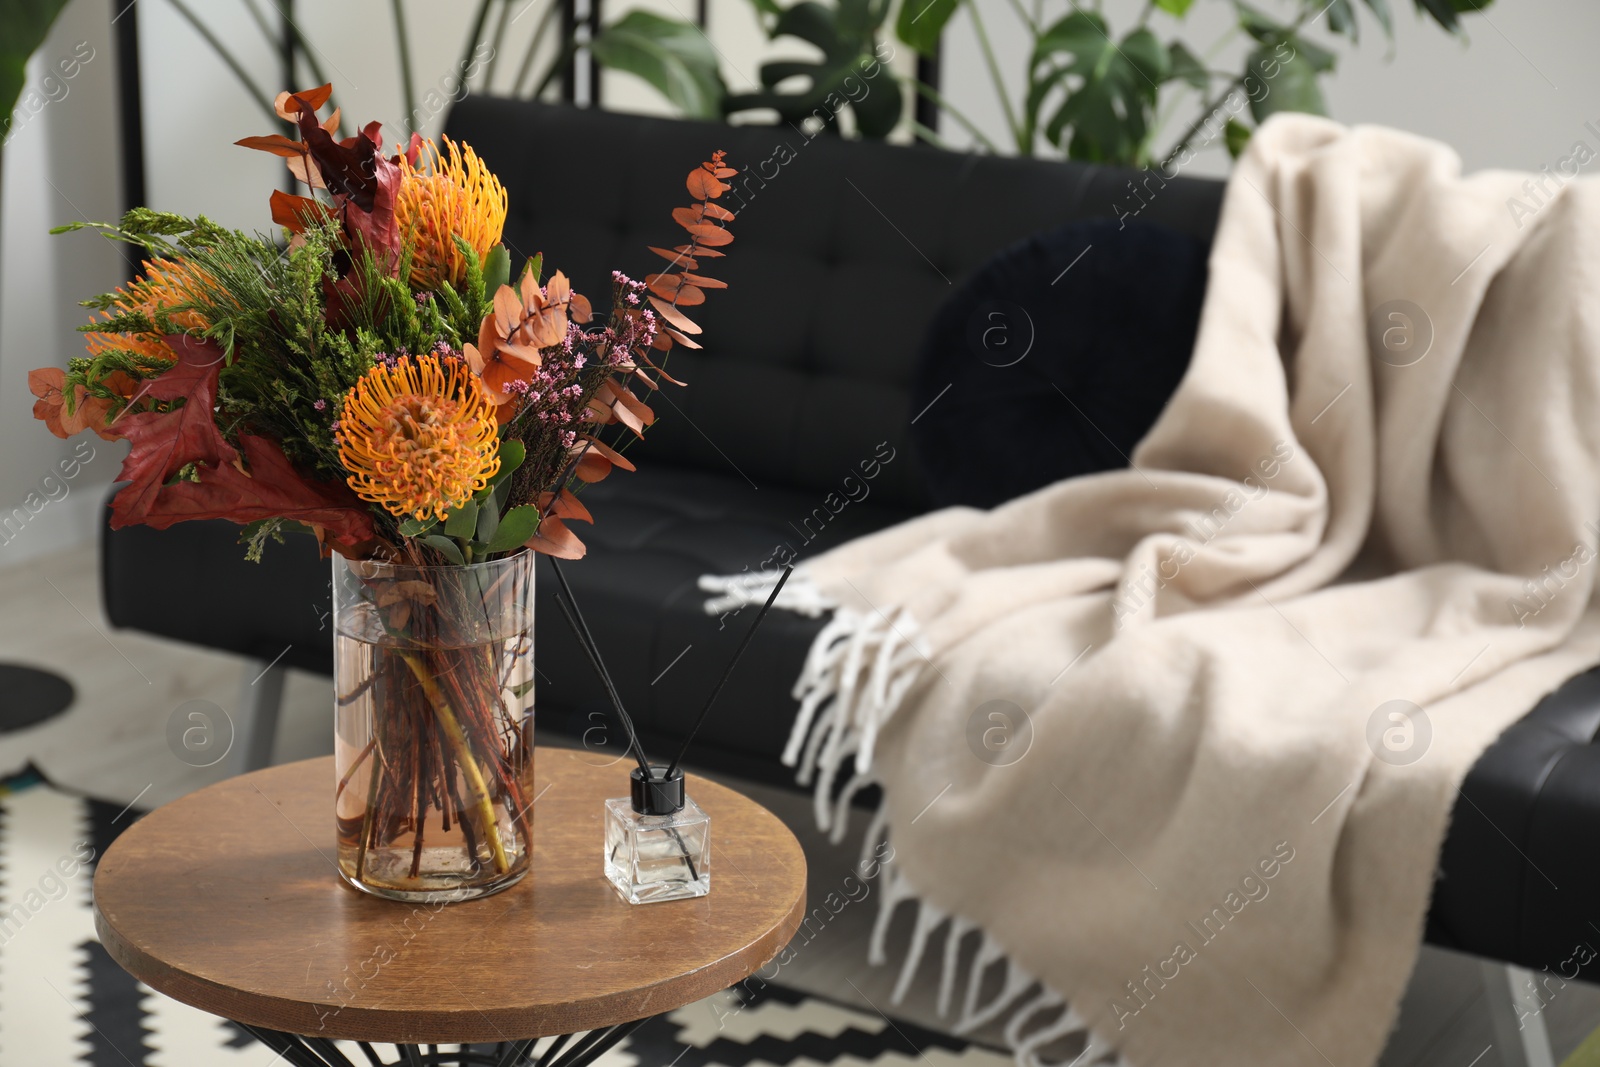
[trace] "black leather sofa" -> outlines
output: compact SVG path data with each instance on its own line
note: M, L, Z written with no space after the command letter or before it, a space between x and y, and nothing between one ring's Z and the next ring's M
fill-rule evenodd
M653 268L645 246L671 240L670 208L683 202L682 174L715 147L753 174L722 276L732 285L701 308L708 349L673 353L671 368L690 388L661 394L660 421L636 455L640 468L587 490L597 526L579 528L591 551L567 572L650 750L671 753L750 616L729 623L704 613L697 577L758 567L784 545L806 555L924 511L931 505L908 440L915 366L922 332L956 284L996 251L1031 232L1075 220L1117 217L1135 174L1077 164L972 156L803 135L791 128L715 126L469 97L449 117L447 133L473 144L512 192L506 238L515 258L540 251L582 290L603 295L613 266L641 274ZM1600 855L1584 837L1600 827L1600 675L1587 673L1549 697L1490 749L1468 777L1444 849L1426 936L1434 943L1572 977L1575 944L1599 944ZM331 673L327 566L306 543L270 547L263 565L246 564L228 523L192 523L161 532L140 528L105 532L103 558L106 607L112 623L306 670ZM724 693L694 753L701 766L772 783L793 782L777 760L794 716L788 690L820 621L774 612ZM538 729L598 744L617 741L602 697L553 605L540 605ZM1169 182L1139 216L1209 241L1220 208L1221 183L1181 178ZM869 492L833 513L823 502L866 464L876 465ZM1583 978L1600 979L1600 961L1592 951L1576 966Z

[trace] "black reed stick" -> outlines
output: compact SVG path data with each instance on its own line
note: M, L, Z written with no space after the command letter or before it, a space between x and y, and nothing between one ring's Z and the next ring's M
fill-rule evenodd
M666 773L667 779L671 778L706 719L714 703L764 618L774 603L793 570L792 565L785 567L777 583L735 652L724 673L709 696L696 721Z
M554 556L546 556L566 598L559 594L555 598L576 638L585 653L608 695L628 737L630 747L646 781L652 780L651 770L631 720L624 707L617 689L605 666L598 647L583 617L571 589Z

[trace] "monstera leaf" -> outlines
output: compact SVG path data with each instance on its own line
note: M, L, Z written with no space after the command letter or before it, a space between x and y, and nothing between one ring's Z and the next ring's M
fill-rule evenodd
M9 131L10 117L26 80L26 63L34 51L41 45L58 15L65 5L65 0L0 0L0 104Z
M823 54L820 60L782 60L765 63L760 70L761 90L729 97L724 109L728 114L751 109L772 109L787 123L796 124L819 112L836 114L848 105L863 136L885 138L897 125L904 109L903 92L876 55L877 35L888 15L888 0L838 0L832 8L814 0L803 0L784 9L769 1L758 5L759 10L776 13L765 23L770 40L791 37L807 42ZM782 86L794 79L804 79L803 87L786 91ZM828 122L826 130L838 133L837 123ZM922 4L927 0L909 0L909 4Z
M916 50L919 54L931 56L936 50L945 27L964 0L905 0L897 17L896 34L899 39Z
M1453 33L1461 32L1459 15L1483 10L1490 6L1491 0L1415 0L1418 10L1428 14L1445 29Z
M1170 76L1169 52L1148 29L1137 28L1117 43L1110 38L1106 22L1097 12L1078 10L1062 18L1038 37L1031 61L1034 89L1027 103L1031 122L1051 90L1072 80L1081 81L1063 100L1044 130L1049 141L1065 148L1069 158L1097 162L1138 161L1143 154L1160 85Z
M720 119L726 89L719 71L719 58L703 31L690 23L669 19L644 10L633 10L602 30L589 47L595 59L605 67L631 73L652 85L690 118Z

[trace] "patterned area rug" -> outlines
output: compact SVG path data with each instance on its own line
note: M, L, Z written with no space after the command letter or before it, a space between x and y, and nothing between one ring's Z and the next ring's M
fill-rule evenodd
M233 1024L170 999L136 981L113 962L95 938L90 902L93 861L141 812L64 792L29 771L0 783L0 1067L272 1067L279 1057ZM1006 1067L1011 1058L938 1033L768 984L754 997L730 990L652 1021L597 1062L605 1067L754 1067L796 1064L907 1064ZM365 1062L353 1044L345 1052L355 1062Z

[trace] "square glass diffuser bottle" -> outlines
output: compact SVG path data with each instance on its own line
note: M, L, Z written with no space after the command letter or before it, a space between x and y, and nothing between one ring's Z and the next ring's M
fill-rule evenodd
M710 888L710 818L694 801L683 794L681 773L674 776L676 781L657 777L665 773L662 768L652 768L653 778L646 783L638 769L632 773L633 796L606 800L604 873L623 898L633 904L692 898L706 895Z

